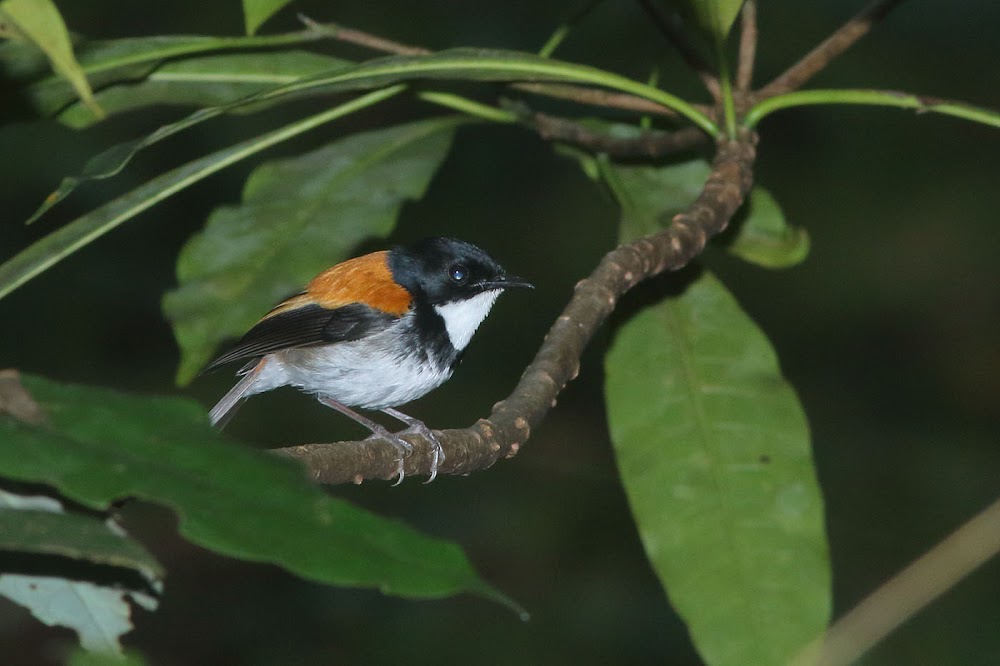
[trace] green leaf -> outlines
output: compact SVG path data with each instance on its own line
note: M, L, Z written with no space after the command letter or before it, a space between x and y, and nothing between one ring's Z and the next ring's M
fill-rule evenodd
M48 496L22 496L0 490L0 551L52 555L88 561L93 563L133 569L146 579L151 589L158 591L162 588L160 566L144 548L128 538L117 524L78 513L65 513L61 504ZM8 568L0 577L0 594L25 607L38 619L49 626L64 626L76 631L83 648L113 654L121 654L119 638L131 629L129 598L151 611L157 607L157 599L144 591L123 590L116 584L79 580L79 572L71 579L39 572L20 573ZM11 397L22 402L32 399L23 395L15 376L8 371L0 375L3 403L10 404Z
M410 597L434 598L468 592L515 607L508 599L479 578L458 546L424 536L399 522L383 519L328 495L308 480L302 468L292 461L227 441L210 427L203 407L187 399L135 397L92 386L65 385L26 375L22 384L45 415L44 423L30 422L0 411L0 477L55 486L65 496L94 509L105 509L118 498L134 497L168 506L178 514L180 533L194 543L228 556L279 565L304 578L334 585L377 588L386 593Z
M292 0L242 0L245 22L245 27L247 35L253 35L262 24L269 18Z
M57 501L46 497L23 497L0 490L0 551L53 555L87 561L92 563L136 570L152 584L163 575L162 567L143 546L127 537L118 525L106 523L92 516L75 513L66 513Z
M149 595L104 586L87 581L81 581L52 576L6 573L0 576L0 594L28 609L36 619L49 626L62 626L72 629L77 633L81 646L87 650L115 655L121 654L120 637L132 629L130 599L151 611L156 608L156 600Z
M321 54L295 50L269 53L216 54L190 58L163 64L137 82L130 81L104 87L96 93L96 99L107 115L156 105L221 106L268 88L289 83L298 79L335 68L347 66L351 63ZM84 128L96 120L79 103L73 103L57 114L58 121L75 128ZM256 107L234 108L234 112L257 111Z
M71 83L77 93L94 115L100 117L104 114L93 98L91 88L84 73L74 55L71 39L59 11L51 0L3 0L0 4L0 22L11 27L14 35L33 43L46 54L54 71Z
M455 129L466 120L462 116L430 119L353 135L306 154L258 166L247 181L241 206L216 209L203 232L190 239L178 259L179 287L164 297L164 310L173 325L182 356L177 379L180 384L188 383L209 361L219 343L242 334L278 301L299 289L319 271L342 260L364 238L385 236L394 228L400 209L406 201L420 198L448 152Z
M744 0L671 0L670 4L674 5L681 14L695 22L699 27L710 35L716 40L724 40L729 33L734 22L742 7Z
M4 296L77 250L164 199L226 167L285 140L399 93L403 90L402 86L376 91L278 129L234 145L183 165L151 180L126 194L84 215L36 242L0 266L0 299ZM56 193L51 195L47 205L53 204Z
M712 666L785 664L794 652L825 629L831 609L831 584L821 496L812 463L808 427L795 393L782 377L773 348L720 282L705 272L680 296L645 308L619 328L606 362L606 387L609 424L622 480L647 554L672 603L686 623L699 653Z
M656 232L668 227L673 216L683 210L699 195L710 172L708 164L699 159L667 166L627 166L613 163L603 158L600 163L602 177L621 209L620 240L626 241Z
M224 51L258 49L295 45L315 41L319 36L311 30L257 37L174 36L169 35L111 40L82 41L75 47L79 64L95 90L116 84L127 85L138 83L168 61L178 62ZM25 44L12 42L0 44L0 73L25 87L23 93L40 115L52 115L75 103L75 93L66 81L56 76L45 76L47 69L37 56L37 50ZM279 57L281 52L270 52L271 57Z
M28 221L33 222L82 183L115 175L140 151L185 129L223 114L246 108L260 109L293 97L372 89L400 82L430 78L483 81L560 81L601 85L646 97L678 111L710 134L717 134L717 128L708 117L682 100L657 89L599 69L511 51L456 49L428 56L395 56L372 60L353 67L341 68L286 85L268 89L228 104L200 109L180 121L163 126L144 138L115 146L91 161L81 176L65 178L57 190L50 194Z
M810 246L808 232L803 228L790 226L785 219L782 210L772 195L764 189L757 187L752 190L745 209L747 215L738 224L735 235L727 247L727 251L747 261L765 268L786 268L799 264L807 257Z

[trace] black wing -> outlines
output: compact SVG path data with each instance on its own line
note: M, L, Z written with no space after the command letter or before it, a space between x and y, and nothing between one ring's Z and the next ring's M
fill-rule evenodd
M206 373L235 360L257 358L269 353L286 349L313 346L360 339L387 326L398 317L359 303L354 303L330 310L314 303L283 312L260 321L243 336L230 351L216 359L204 369Z

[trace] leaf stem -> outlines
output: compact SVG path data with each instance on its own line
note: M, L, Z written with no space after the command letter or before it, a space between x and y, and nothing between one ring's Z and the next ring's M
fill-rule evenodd
M493 122L506 123L514 123L520 120L516 113L478 102L456 94L429 90L418 93L419 98L437 105L459 111L468 115Z
M744 126L749 129L753 128L766 116L776 111L797 106L846 104L859 105L871 105L914 109L920 112L930 112L957 117L989 126L1000 128L1000 112L990 109L974 106L966 103L916 95L897 91L856 89L826 90L797 91L774 96L755 104L748 112L743 120Z

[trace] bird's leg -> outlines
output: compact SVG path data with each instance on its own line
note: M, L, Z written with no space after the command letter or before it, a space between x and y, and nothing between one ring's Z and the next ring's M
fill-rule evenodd
M445 455L442 446L433 431L424 423L418 419L412 417L392 408L384 408L382 411L388 415L410 426L402 433L411 432L421 435L433 444L433 455L430 475L428 479L425 483L431 483L436 477L439 464L444 461Z
M413 446L399 435L391 432L381 425L356 412L345 405L326 396L318 396L317 398L320 403L337 411L369 429L374 435L389 440L396 448L399 454L398 463L398 479L394 486L400 485L404 477L404 457L412 452Z

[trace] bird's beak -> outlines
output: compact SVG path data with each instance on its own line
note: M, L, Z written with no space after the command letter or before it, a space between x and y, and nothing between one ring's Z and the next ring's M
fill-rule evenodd
M519 288L534 288L534 285L523 278L510 275L503 275L491 280L487 280L480 283L481 287L485 290Z

